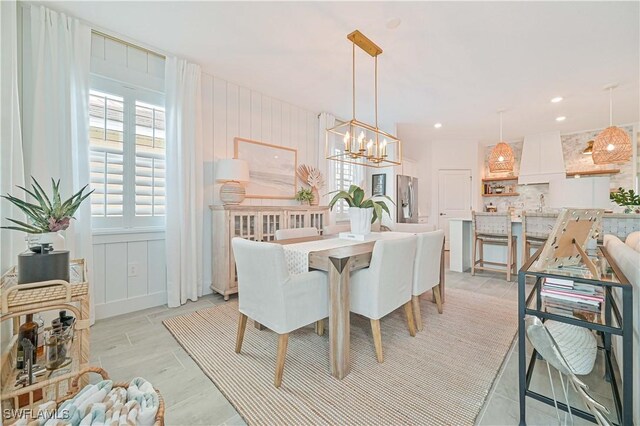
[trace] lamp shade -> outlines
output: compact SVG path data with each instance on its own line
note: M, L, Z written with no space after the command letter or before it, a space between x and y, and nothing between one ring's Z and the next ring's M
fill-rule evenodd
M493 149L490 155L489 160L489 166L490 172L502 172L513 171L514 163L514 155L510 145L504 142L499 142Z
M609 198L610 188L610 177L581 177L579 178L568 178L552 180L549 183L549 193L548 206L551 208L607 208L611 207L611 202Z
M216 180L220 182L234 181L239 182L249 182L249 169L248 164L246 161L238 159L220 159L216 165Z
M592 157L594 164L600 164L623 163L627 162L632 156L632 145L629 136L626 131L615 126L610 126L601 132L596 138L594 142Z

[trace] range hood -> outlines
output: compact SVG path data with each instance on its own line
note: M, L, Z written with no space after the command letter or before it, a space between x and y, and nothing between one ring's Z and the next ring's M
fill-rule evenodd
M526 136L524 141L518 180L518 184L531 184L548 183L553 180L562 179L566 178L566 171L564 161L561 138L559 132L554 132L535 135Z

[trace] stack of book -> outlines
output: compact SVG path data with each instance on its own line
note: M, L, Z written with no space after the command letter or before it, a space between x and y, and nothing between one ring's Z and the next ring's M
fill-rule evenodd
M604 293L600 287L582 283L577 283L571 280L549 277L545 277L541 291L541 295L545 303L546 311L550 313L580 317L581 318L592 321L600 314L604 297Z

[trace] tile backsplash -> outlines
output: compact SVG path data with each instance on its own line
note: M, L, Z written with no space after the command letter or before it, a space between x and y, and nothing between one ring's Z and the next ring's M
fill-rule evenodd
M633 164L631 160L626 163L618 165L594 165L591 156L582 154L589 140L593 140L602 130L596 130L570 134L561 136L565 166L566 172L598 170L616 168L620 169L620 173L611 176L611 189L624 188L634 188ZM514 207L516 211L527 210L537 210L540 205L540 196L543 196L543 209L548 210L545 206L548 198L548 184L533 184L529 185L517 185L516 191L520 195L511 197L482 197L484 206L491 204L497 206L498 211L505 211L510 207ZM510 143L515 158L514 171L508 175L518 176L519 172L520 162L522 155L523 141ZM490 173L488 166L488 160L493 146L487 146L484 150L484 177L506 176L504 174ZM633 126L623 126L622 128L628 133L632 139ZM616 211L621 210L612 202L612 209Z

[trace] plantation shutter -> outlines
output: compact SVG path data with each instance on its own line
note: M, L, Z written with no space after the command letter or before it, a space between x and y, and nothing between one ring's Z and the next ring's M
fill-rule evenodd
M124 98L92 90L90 94L89 106L90 126L90 159L91 187L94 191L91 197L92 216L96 218L122 217L124 213Z
M141 102L136 100L135 109L135 216L164 216L165 200L165 115L164 108Z

